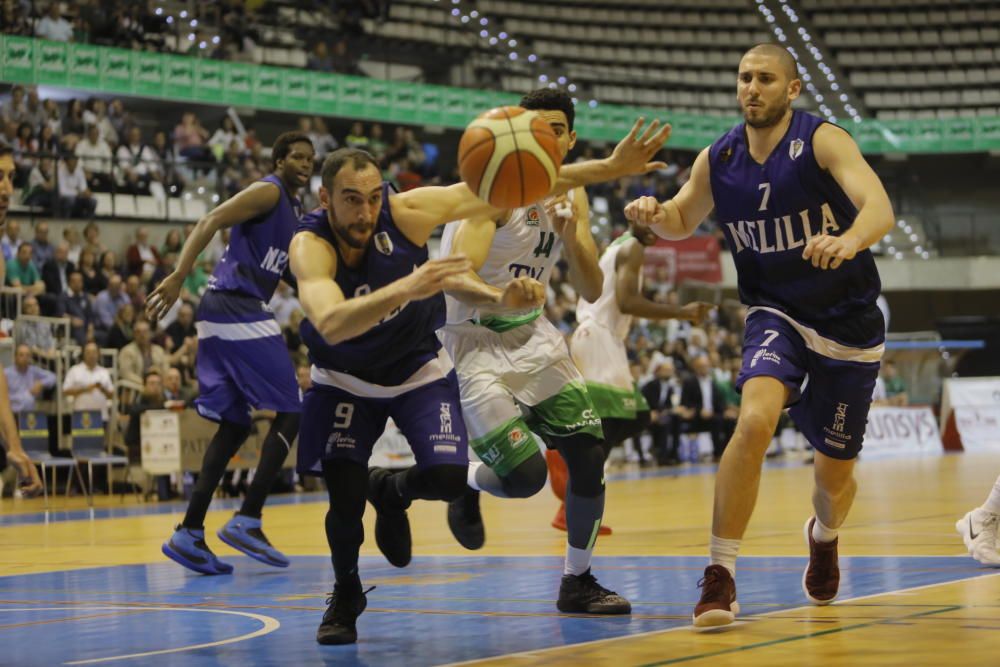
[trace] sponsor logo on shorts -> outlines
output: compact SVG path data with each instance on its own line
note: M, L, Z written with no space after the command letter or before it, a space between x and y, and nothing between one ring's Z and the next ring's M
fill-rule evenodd
M338 431L334 431L329 437L326 444L326 453L328 456L332 454L335 449L352 449L356 447L357 442L353 437Z
M381 253L388 256L392 254L393 250L393 243L387 232L381 232L375 235L374 240L376 249Z
M568 425L564 428L568 431L573 431L591 426L601 426L601 419L596 415L594 410L589 408L582 411L580 420L572 424Z
M450 403L442 402L440 405L440 432L443 434L450 434L452 431L452 426L451 407Z
M764 360L765 361L769 361L776 364L781 364L781 357L777 353L764 349L759 349L754 355L749 366L753 368L757 365L758 361Z
M635 410L637 406L636 398L632 397L628 397L623 399L623 407L627 410Z
M491 446L488 450L480 454L480 459L488 466L493 466L500 460L501 456L500 449L496 446Z
M831 426L823 429L827 436L834 439L840 443L850 442L854 436L846 432L846 418L849 405L846 403L838 403L836 408ZM827 443L840 448L844 448L845 444L838 444L834 445L830 443L829 439L824 439Z
M847 448L845 443L838 442L829 438L824 438L824 443L836 449L840 449L842 450Z
M436 453L447 453L452 454L457 453L457 447L453 445L435 445L432 450Z
M833 431L840 433L844 433L848 404L844 403L839 403L835 413L832 427Z

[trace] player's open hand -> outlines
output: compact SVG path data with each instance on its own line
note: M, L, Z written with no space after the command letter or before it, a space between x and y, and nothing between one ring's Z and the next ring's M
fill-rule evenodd
M703 323L711 311L717 307L714 304L705 302L693 302L684 305L681 309L681 314L679 319L683 319L688 321L695 325L699 325Z
M642 174L665 168L667 164L661 161L651 161L667 140L671 131L671 126L667 124L660 125L660 120L654 120L644 129L645 119L641 116L635 123L628 135L617 144L609 160L618 176Z
M165 316L178 298L183 285L184 277L175 271L165 277L147 298L146 303L146 313L148 318L155 322Z
M646 226L652 226L658 224L665 223L667 219L666 211L657 199L651 196L642 196L626 205L624 212L627 220L639 223Z
M471 270L472 264L468 257L460 254L426 262L409 275L400 281L408 300L420 300L430 297L447 288L452 284L452 279Z
M521 277L513 280L506 285L500 300L501 306L513 310L527 310L541 307L545 301L545 287L537 280L527 277Z
M847 235L837 236L825 235L813 236L806 245L802 256L804 260L810 260L813 266L824 270L829 269L837 269L843 262L854 258L858 251L860 243L855 237Z

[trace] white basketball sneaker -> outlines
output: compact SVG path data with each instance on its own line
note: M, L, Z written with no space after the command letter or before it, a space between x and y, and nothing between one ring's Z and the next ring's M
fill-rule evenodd
M1000 550L997 543L998 537L997 533L1000 516L986 511L980 508L976 508L968 513L954 525L962 538L971 556L982 564L990 566L1000 566Z

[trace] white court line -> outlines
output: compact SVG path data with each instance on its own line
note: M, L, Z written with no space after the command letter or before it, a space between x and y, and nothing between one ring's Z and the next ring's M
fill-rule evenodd
M67 605L62 607L44 608L22 608L13 609L0 607L0 612L7 611L52 611L83 610L87 611L108 610L153 611L208 613L222 614L246 617L261 622L263 627L253 632L226 639L213 642L132 654L67 662L62 664L69 665L77 665L92 664L152 656L215 647L247 640L268 634L280 628L280 622L271 617L252 613L209 609L166 607L152 607L136 605L120 606L79 606Z
M589 646L685 630L697 633L699 632L692 624L665 629L583 642L492 656L454 663L449 663L438 667L458 667L477 664L488 660L517 658L522 657L533 657L546 653L584 646ZM836 601L831 606L839 606L846 603L895 594L910 594L925 589L982 578L1000 576L1000 572L997 572L954 580L883 592ZM761 617L816 608L815 604L749 615L736 621L747 619L755 619Z

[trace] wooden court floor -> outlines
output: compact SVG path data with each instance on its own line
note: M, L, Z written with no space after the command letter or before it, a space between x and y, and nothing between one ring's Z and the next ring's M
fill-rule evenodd
M213 536L235 507L231 501L219 501L206 520L212 547L237 567L232 576L204 577L188 572L162 557L159 548L183 513L183 503L146 504L101 498L92 512L80 498L56 499L46 514L40 500L0 502L0 665L104 664L141 665L291 664L364 665L670 665L1000 665L1000 570L985 569L967 557L952 524L970 508L982 502L1000 470L1000 453L902 456L864 460L858 467L859 490L853 512L841 533L843 582L840 602L824 609L808 606L799 586L806 555L801 528L808 515L812 468L797 461L770 463L764 473L759 503L744 543L736 579L743 613L738 624L718 632L695 632L689 620L706 554L714 478L712 466L620 472L609 477L606 521L615 533L598 541L594 571L602 582L633 600L631 618L564 616L554 609L565 537L547 526L557 505L548 489L530 500L483 500L488 545L479 552L465 552L451 540L441 503L416 503L411 510L415 557L408 569L394 569L378 554L371 536L374 514L369 507L361 568L365 585L377 585L359 622L360 643L350 647L320 647L312 640L333 581L323 529L325 495L276 496L265 510L265 530L275 545L294 558L288 570L269 568L234 552Z

